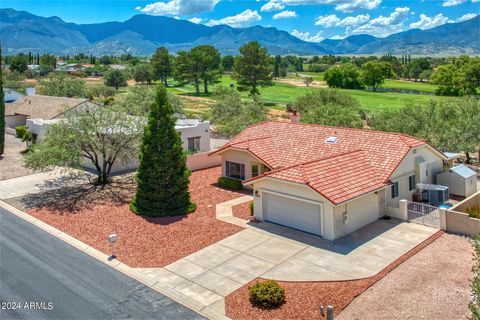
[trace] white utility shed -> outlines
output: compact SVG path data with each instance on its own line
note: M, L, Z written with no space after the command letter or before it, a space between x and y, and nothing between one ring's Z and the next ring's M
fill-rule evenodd
M437 177L437 184L447 186L449 187L450 193L454 195L468 197L473 194L477 192L477 176L475 171L464 165L460 164L438 174Z

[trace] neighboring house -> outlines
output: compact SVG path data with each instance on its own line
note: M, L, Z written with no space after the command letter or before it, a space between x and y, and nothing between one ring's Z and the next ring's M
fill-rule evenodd
M201 152L210 151L210 121L205 121L203 122L196 119L180 119L176 121L175 129L180 133L183 145L183 149L190 152L194 153Z
M446 171L442 172L437 175L437 182L442 185L449 187L449 192L452 194L457 196L468 197L472 195L477 192L477 173L465 165L461 164L456 166L455 166Z
M60 97L37 95L27 96L11 103L6 104L6 126L13 129L17 126L22 125L26 125L28 119L38 119L49 120L59 118L61 118L67 111L86 106L98 106L98 105L86 99L81 99Z
M445 155L424 141L402 134L360 129L355 129L283 122L266 122L249 127L226 144L209 155L221 155L223 176L244 180L244 185L252 187L254 196L254 214L257 219L270 221L319 235L329 240L333 240L353 232L385 215L396 216L400 215L399 200L404 199L411 200L417 183L434 183L435 175L442 171Z
M4 102L7 103L11 103L24 97L24 94L18 92L14 90L7 88L3 88L4 92Z
M207 153L201 154L204 152L210 151L210 122L208 121L203 122L195 119L179 119L176 123L175 128L180 134L184 150L190 153L199 153L198 161L203 163L190 163L188 166L194 168L199 165L208 167L218 165L218 163L214 163L214 165L208 165L213 162L211 159L207 159ZM114 165L111 171L113 174L136 170L138 167L138 160L134 160L124 163L121 161L117 161ZM95 169L91 162L85 162L84 166L89 169L93 170Z

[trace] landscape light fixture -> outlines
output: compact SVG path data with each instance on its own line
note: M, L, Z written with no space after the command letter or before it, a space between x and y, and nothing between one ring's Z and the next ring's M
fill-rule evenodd
M112 252L110 258L109 256L109 260L115 259L116 257L114 253L114 247L116 240L117 242L118 236L115 234L110 234L107 238L107 240L111 245Z

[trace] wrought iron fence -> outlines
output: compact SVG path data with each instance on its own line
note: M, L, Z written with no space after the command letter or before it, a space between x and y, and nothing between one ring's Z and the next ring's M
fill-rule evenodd
M408 206L407 204L408 212L408 219L412 222L418 223L433 227L440 228L440 220L439 211L438 207L433 206L425 203L420 203L408 201Z

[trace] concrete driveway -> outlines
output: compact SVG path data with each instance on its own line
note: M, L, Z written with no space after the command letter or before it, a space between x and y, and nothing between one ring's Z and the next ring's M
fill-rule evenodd
M88 181L88 176L93 177L93 175L84 171L71 169L61 169L59 168L54 170L43 172L0 181L0 200L23 196L30 194L36 194L44 191L57 189L79 183L84 183Z
M409 223L393 220L381 220L369 225L350 235L333 242L327 241L315 236L288 228L265 222L253 224L248 228L167 266L163 268L139 269L144 273L207 306L214 308L219 312L224 312L224 297L250 281L259 277L278 280L293 281L325 281L358 279L375 275L401 256L438 231L437 229L413 223Z

